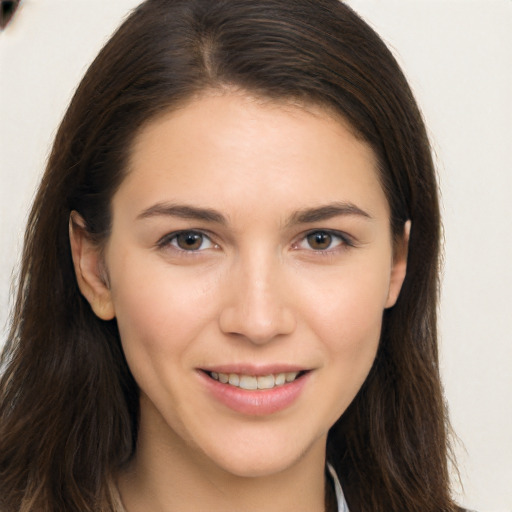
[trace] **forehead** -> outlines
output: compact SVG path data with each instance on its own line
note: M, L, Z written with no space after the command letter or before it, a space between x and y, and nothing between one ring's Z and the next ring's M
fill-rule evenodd
M347 123L322 108L266 100L238 93L205 95L190 102L178 109L159 117L144 127L135 139L132 149L128 174L118 193L129 196L132 203L180 200L185 196L205 204L222 202L226 207L237 204L264 207L269 201L281 202L282 206L300 206L308 202L322 202L359 199L371 210L378 206L387 210L387 204L379 182L376 158L371 147L355 135Z

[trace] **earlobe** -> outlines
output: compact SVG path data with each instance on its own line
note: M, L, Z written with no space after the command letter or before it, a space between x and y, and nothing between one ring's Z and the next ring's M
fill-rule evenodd
M391 269L390 282L387 299L385 307L389 308L395 305L399 295L406 275L407 267L407 257L411 225L411 221L409 220L405 222L403 235L397 243L394 252L392 268Z
M100 247L92 240L87 231L85 223L82 217L75 211L70 213L69 226L69 233L71 249L74 267L78 285L82 294L86 298L95 314L102 320L110 320L115 317L115 313L108 281L108 277L104 269L104 265Z

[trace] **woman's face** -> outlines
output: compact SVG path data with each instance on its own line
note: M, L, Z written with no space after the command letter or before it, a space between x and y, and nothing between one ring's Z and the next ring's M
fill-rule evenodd
M372 365L379 342L383 310L395 303L405 272L405 249L393 258L388 203L378 180L375 157L370 147L353 136L347 126L318 109L306 109L263 101L235 93L205 96L146 126L135 141L128 175L113 198L113 228L103 255L107 285L92 284L86 295L100 317L116 317L127 361L141 392L141 440L149 430L153 440L235 474L245 476L269 475L291 466L308 453L324 454L327 432L355 397Z

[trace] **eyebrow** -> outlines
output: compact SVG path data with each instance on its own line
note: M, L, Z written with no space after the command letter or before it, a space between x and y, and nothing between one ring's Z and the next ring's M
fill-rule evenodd
M163 202L165 203L158 203L142 211L137 217L137 219L145 219L158 216L169 216L192 220L198 220L227 225L227 220L225 216L216 210L209 208L197 207L189 205L172 204ZM358 216L367 219L372 219L371 215L358 207L352 203L342 202L334 202L323 206L302 209L295 212L291 215L286 223L287 227L297 224L302 224L313 223L329 219L340 216Z
M222 224L227 224L226 218L220 213L215 210L208 208L197 207L188 205L183 205L164 203L158 203L141 212L137 217L137 219L145 219L157 216L170 216L193 220L198 220Z
M304 224L317 222L326 220L340 216L356 216L368 219L372 219L371 215L358 207L352 203L342 202L329 203L329 204L317 207L302 209L294 213L290 218L287 223L288 226L295 224Z

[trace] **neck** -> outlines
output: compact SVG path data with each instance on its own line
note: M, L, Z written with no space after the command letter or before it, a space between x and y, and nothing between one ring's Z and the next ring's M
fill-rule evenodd
M212 512L262 512L288 512L302 510L323 512L325 508L325 439L320 440L292 464L273 473L252 477L234 475L216 464L195 447L188 445L167 426L161 417L158 422L142 413L136 454L128 467L120 473L118 480L119 491L126 512L144 512L148 510L155 512L196 512L203 509Z

